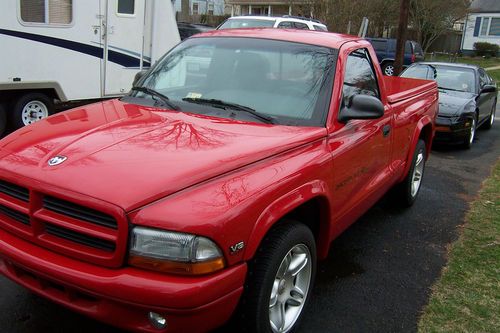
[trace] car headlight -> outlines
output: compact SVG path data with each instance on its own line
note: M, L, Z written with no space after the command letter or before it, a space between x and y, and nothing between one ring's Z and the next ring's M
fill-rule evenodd
M175 274L196 275L212 273L225 267L224 259L221 250L214 242L207 238L185 233L174 232L142 227L133 227L131 235L129 262L130 265L147 269Z

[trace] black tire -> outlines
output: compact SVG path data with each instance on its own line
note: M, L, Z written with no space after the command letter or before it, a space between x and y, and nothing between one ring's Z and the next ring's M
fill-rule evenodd
M17 129L42 119L54 113L54 104L51 98L46 95L42 93L27 93L17 98L13 103L10 118L13 129ZM28 105L39 105L40 110L44 114L37 114L30 118L26 117L26 115L23 115L23 109ZM46 112L42 109L42 108L46 108Z
M0 104L0 137L4 134L6 127L6 121L7 123L6 117L6 113L3 105Z
M477 125L478 119L477 115L473 118L472 119L472 123L469 132L461 146L462 146L463 149L469 149L472 147L475 136L477 129Z
M484 123L483 128L488 130L492 128L494 122L496 110L496 102L497 104L496 100L493 104L492 109L490 113L490 115L486 122Z
M264 239L253 259L249 262L248 273L243 294L240 302L238 311L233 325L238 326L237 329L245 332L266 333L273 332L270 320L270 299L273 286L279 268L286 255L295 247L305 245L310 252L311 276L307 292L296 321L292 324L287 332L291 332L295 331L299 324L305 308L307 305L311 295L316 271L316 248L314 236L309 228L303 224L293 221L283 221L283 223L273 228Z
M397 185L394 192L394 196L401 205L405 207L409 207L413 205L417 197L421 187L421 182L424 175L426 159L426 146L423 140L419 139L416 146L411 166L407 175L403 182ZM413 190L413 185L415 174L415 170L417 166L417 160L422 153L423 159L420 163L423 163L422 168L420 175L420 182L415 193Z
M393 76L394 74L394 63L391 61L387 62L385 62L382 67L382 71L384 75L389 76Z

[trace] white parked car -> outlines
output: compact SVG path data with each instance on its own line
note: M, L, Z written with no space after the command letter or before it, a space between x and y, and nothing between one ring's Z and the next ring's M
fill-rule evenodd
M217 29L252 28L263 28L268 27L290 29L317 30L322 31L328 31L327 26L319 21L311 18L299 17L286 15L281 17L263 16L237 16L231 17L224 21Z

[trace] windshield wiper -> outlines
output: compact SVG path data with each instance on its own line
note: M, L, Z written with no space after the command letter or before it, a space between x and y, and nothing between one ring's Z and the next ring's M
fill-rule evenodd
M215 107L225 109L229 109L247 112L257 118L267 123L273 124L275 118L263 114L258 112L254 109L249 107L234 103L232 103L216 99L212 99L194 98L187 97L182 99L185 101L200 104L206 104Z
M140 87L136 86L131 88L132 91L138 91L147 94L151 95L151 96L159 98L163 103L172 109L177 110L179 109L179 107L171 102L167 96L153 89L145 87Z
M446 90L455 91L461 92L465 92L465 91L457 89L449 88L442 87L438 87L438 89Z

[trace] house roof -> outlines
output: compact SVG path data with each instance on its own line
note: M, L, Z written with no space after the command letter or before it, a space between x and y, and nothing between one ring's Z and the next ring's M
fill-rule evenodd
M480 13L493 13L500 12L500 1L498 0L474 0L471 5L469 9L473 12Z

